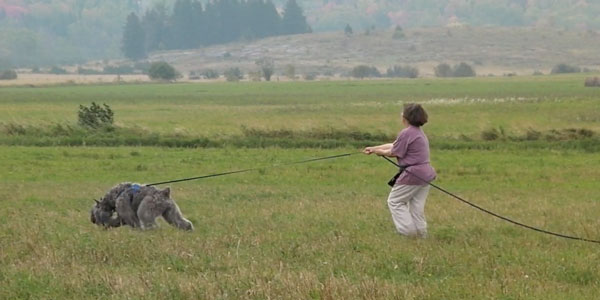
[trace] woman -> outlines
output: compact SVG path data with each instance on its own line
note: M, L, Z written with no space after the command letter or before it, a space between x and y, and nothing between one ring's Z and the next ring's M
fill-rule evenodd
M416 236L424 238L427 236L427 224L425 219L424 210L426 200L430 187L427 183L435 179L436 174L429 161L429 142L421 127L428 122L428 115L420 104L405 104L402 116L402 121L405 127L399 134L395 143L365 148L363 152L368 155L372 154L398 158L398 164L407 168L398 176L388 198L388 205L398 233L408 236Z

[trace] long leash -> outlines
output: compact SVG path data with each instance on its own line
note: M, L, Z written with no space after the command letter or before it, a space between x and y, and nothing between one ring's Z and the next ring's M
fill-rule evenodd
M485 213L515 225L523 227L531 230L550 235L562 238L600 244L600 240L595 240L579 237L562 234L553 232L522 223L503 216L486 209L463 198L433 183L424 179L421 177L405 169L404 171L427 184L448 195L464 203ZM381 156L389 162L398 167L398 168L402 168L399 164L393 161L385 156Z
M244 173L261 170L269 169L286 166L313 162L334 159L351 156L362 152L353 152L351 153L347 153L329 156L323 157L314 158L291 162L260 167L251 168L212 174L186 178L146 184L146 186L153 186L181 182L197 180L208 178L224 176L234 174Z
M516 221L498 214L486 209L463 198L433 183L428 181L408 170L404 169L404 171L427 184L444 193L474 208L497 218L521 227L542 233L562 238L600 244L600 240L595 240L579 237L553 232L539 228ZM327 160L329 160L351 156L362 152L353 152L351 153L347 153L323 157L314 158L291 162L260 167L251 168L225 172L206 175L179 179L146 184L146 186L153 186L165 184L189 181L235 174L244 173L261 170L269 169L286 166L313 162ZM398 168L402 168L401 166L387 157L383 156L382 157Z

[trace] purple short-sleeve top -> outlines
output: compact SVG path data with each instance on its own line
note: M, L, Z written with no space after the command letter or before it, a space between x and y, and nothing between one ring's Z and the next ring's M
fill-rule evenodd
M430 164L430 158L429 143L428 139L420 127L410 126L401 131L394 143L391 151L392 155L397 157L400 166L409 166L405 169L410 172L404 172L397 179L396 184L413 185L424 185L436 178L436 173L434 169ZM426 182L416 177L417 175L428 182ZM414 176L408 173L414 174Z

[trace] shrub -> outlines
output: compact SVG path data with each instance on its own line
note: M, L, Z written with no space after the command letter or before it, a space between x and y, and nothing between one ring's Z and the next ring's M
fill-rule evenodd
M419 70L417 68L406 65L407 66L394 66L388 69L385 76L390 77L411 78L417 78L419 74Z
M99 105L92 101L92 104L88 107L81 105L80 106L78 114L78 124L84 127L91 129L97 129L103 127L112 127L114 119L114 114L111 108L107 105L103 103L103 107Z
M78 74L85 75L93 75L102 74L102 72L92 69L87 69L82 67L78 67L77 72Z
M536 140L540 139L542 137L542 133L531 128L529 128L526 133L524 139L529 141Z
M227 81L232 82L236 82L242 79L243 78L243 74L239 68L237 67L233 68L231 68L225 71L224 74L225 77Z
M573 73L577 73L581 72L581 69L578 67L562 63L553 67L551 71L551 74L558 74Z
M12 80L17 79L18 75L17 75L16 71L12 70L7 70L0 73L0 80Z
M188 75L188 79L191 80L199 80L200 78L200 76L194 71L190 71Z
M296 73L295 66L290 64L289 64L285 66L284 75L288 78L293 80L296 79Z
M259 70L258 71L254 71L248 72L248 76L249 80L256 82L261 81L262 76L262 72Z
M366 65L360 65L355 67L354 67L351 73L353 77L357 78L376 77L380 77L381 75L379 71L376 67L372 66L371 67Z
M499 127L497 130L497 128L493 128L482 131L481 136L482 139L486 141L491 141L496 140L500 138L506 138L506 133L503 127Z
M151 64L148 72L148 76L153 80L157 80L172 81L178 78L179 75L175 68L166 62L155 62Z
M304 80L309 81L315 80L318 74L316 73L306 73L305 75L304 73L304 77L303 75Z
M66 69L57 66L53 66L49 71L50 74L60 75L69 73L65 70Z
M258 60L257 59L256 64L260 67L262 74L266 81L270 81L272 76L274 72L275 65L273 60L269 58L262 58Z
M10 136L25 135L27 132L27 128L24 126L19 124L9 123L8 124L0 123L2 126L0 132Z
M600 78L598 77L588 77L590 78L586 78L585 83L585 87L600 87Z
M207 79L215 79L219 78L220 75L219 74L216 70L211 69L207 69L201 74Z
M344 30L345 34L345 35L349 36L353 34L353 30L351 26L348 24L347 24Z
M481 138L484 140L488 141L492 141L498 139L500 135L497 129L493 128L491 129L485 130L481 132Z
M401 26L397 25L395 28L393 36L393 39L404 39L406 36Z
M570 140L585 139L593 137L595 133L591 130L582 128L578 129L572 128L567 129L557 130L550 130L545 136L546 140L551 141L563 141Z
M453 67L452 73L454 77L472 77L476 76L475 70L468 64L463 62Z
M475 70L468 64L463 62L453 67L445 63L440 64L435 67L434 70L436 77L472 77L476 76Z
M434 70L436 77L451 77L452 75L452 70L451 66L445 63L444 63L437 65L434 69Z

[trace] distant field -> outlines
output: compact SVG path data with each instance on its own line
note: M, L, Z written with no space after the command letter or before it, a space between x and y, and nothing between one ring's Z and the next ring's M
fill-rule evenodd
M346 129L351 128L369 132L384 132L393 134L397 131L399 110L402 103L415 101L424 103L430 112L432 122L426 127L429 134L436 137L477 136L484 129L502 126L507 130L521 133L530 128L538 130L569 128L584 128L600 130L600 112L597 108L600 100L600 89L583 87L585 75L543 76L504 78L393 80L329 82L175 84L163 84L68 86L29 88L0 88L0 102L3 112L0 116L0 122L44 126L57 123L75 123L79 104L89 105L92 101L109 104L115 111L117 124L127 127L139 127L155 132L213 137L240 133L243 126L250 128L304 130L331 128Z
M600 239L600 191L597 183L600 176L600 89L582 87L585 75L538 77L327 82L104 85L0 88L0 299L272 299L595 299L600 292L600 259L597 245L548 237L493 219L433 190L426 206L431 236L425 240L406 239L395 234L385 202L394 168L380 158L363 155L172 185L173 197L197 229L190 233L180 232L162 222L161 228L146 233L126 228L102 230L88 221L92 199L121 181L152 182L356 151L364 144L391 140L399 128L398 117L402 102L423 102L431 117L425 128L432 144L432 162L439 174L437 183L485 207L525 223L568 234ZM75 125L79 104L107 103L116 111L117 130L109 132L88 132ZM153 146L124 146L138 134ZM193 148L194 144L177 145L176 141L196 140L209 141ZM591 135L562 135L569 127ZM500 137L486 141L484 133L496 130ZM67 141L88 146L64 147ZM115 147L88 147L110 142Z

